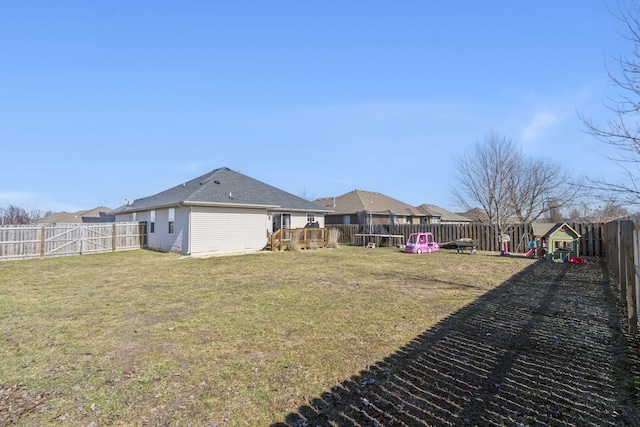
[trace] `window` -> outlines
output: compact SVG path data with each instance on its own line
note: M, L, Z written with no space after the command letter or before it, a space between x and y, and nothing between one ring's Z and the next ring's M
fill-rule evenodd
M344 215L343 218L343 224L348 225L350 224L350 216L348 215Z
M132 221L136 221L137 219L137 217L136 212L133 212L132 215Z
M314 213L307 213L307 223L311 223L315 222L315 217Z
M273 232L274 232L280 229L289 229L291 226L291 214L273 214L272 217Z
M168 233L170 234L174 234L175 222L175 208L169 208L168 213Z
M149 231L149 233L154 233L155 231L155 210L151 210L153 211L150 211Z

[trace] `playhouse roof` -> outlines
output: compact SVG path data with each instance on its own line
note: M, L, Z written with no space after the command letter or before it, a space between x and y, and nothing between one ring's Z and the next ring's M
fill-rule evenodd
M582 236L566 223L533 223L532 226L533 235L537 238L548 237L555 233L557 231L562 229L566 230L570 230L578 239Z

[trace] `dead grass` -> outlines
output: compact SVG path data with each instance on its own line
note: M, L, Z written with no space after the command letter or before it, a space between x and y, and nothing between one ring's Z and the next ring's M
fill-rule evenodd
M443 251L431 254L409 255L392 248L344 247L338 250L267 253L230 257L194 259L140 250L107 254L52 259L3 262L0 269L0 329L3 342L0 346L0 391L18 390L36 403L20 408L0 401L0 424L38 425L64 420L66 425L186 425L204 425L257 426L277 422L312 398L396 351L442 319L531 264L531 260L498 257L487 253L472 256Z
M329 228L328 231L328 247L333 249L337 249L341 246L339 244L340 230L336 228Z

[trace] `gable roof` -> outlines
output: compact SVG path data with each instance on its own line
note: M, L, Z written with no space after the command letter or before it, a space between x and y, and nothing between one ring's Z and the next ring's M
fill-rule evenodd
M425 216L418 209L410 205L380 193L361 190L354 190L340 196L321 198L313 201L317 204L323 206L329 209L333 210L332 214L340 215L351 214L358 212L365 211L373 213L392 213L397 215L416 216Z
M549 237L559 229L565 227L573 233L578 239L582 236L566 223L543 223L533 222L532 225L532 234L536 237Z
M435 205L429 204L422 204L417 207L420 211L429 216L435 216L440 217L442 222L471 222L471 219L461 215L449 211L445 209Z
M459 212L458 214L470 219L473 221L478 222L488 222L489 218L486 212L482 209L478 207L469 210L465 212Z
M180 184L154 195L134 200L131 204L120 207L112 212L119 214L150 209L183 205L218 206L249 206L254 207L277 208L296 211L327 212L331 210L299 197L225 167L222 167L184 183Z
M112 210L107 207L101 206L90 210L83 210L72 213L64 212L58 212L44 217L36 221L36 223L72 223L95 222L113 222L115 218L108 213Z

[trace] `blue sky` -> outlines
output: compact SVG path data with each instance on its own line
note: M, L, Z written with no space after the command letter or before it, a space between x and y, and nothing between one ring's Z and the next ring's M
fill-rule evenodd
M0 1L0 208L12 204L34 209L70 212L105 205L114 209L128 199L148 196L217 168L225 166L305 198L337 196L356 189L380 192L413 205L432 203L455 211L458 207L449 195L456 157L493 130L511 139L528 155L562 162L572 174L613 177L617 170L600 156L608 149L584 131L577 113L590 114L601 122L609 117L603 104L617 89L608 79L605 66L614 57L631 52L632 45L618 34L624 29L609 10L616 7L612 0L476 1L241 1Z

